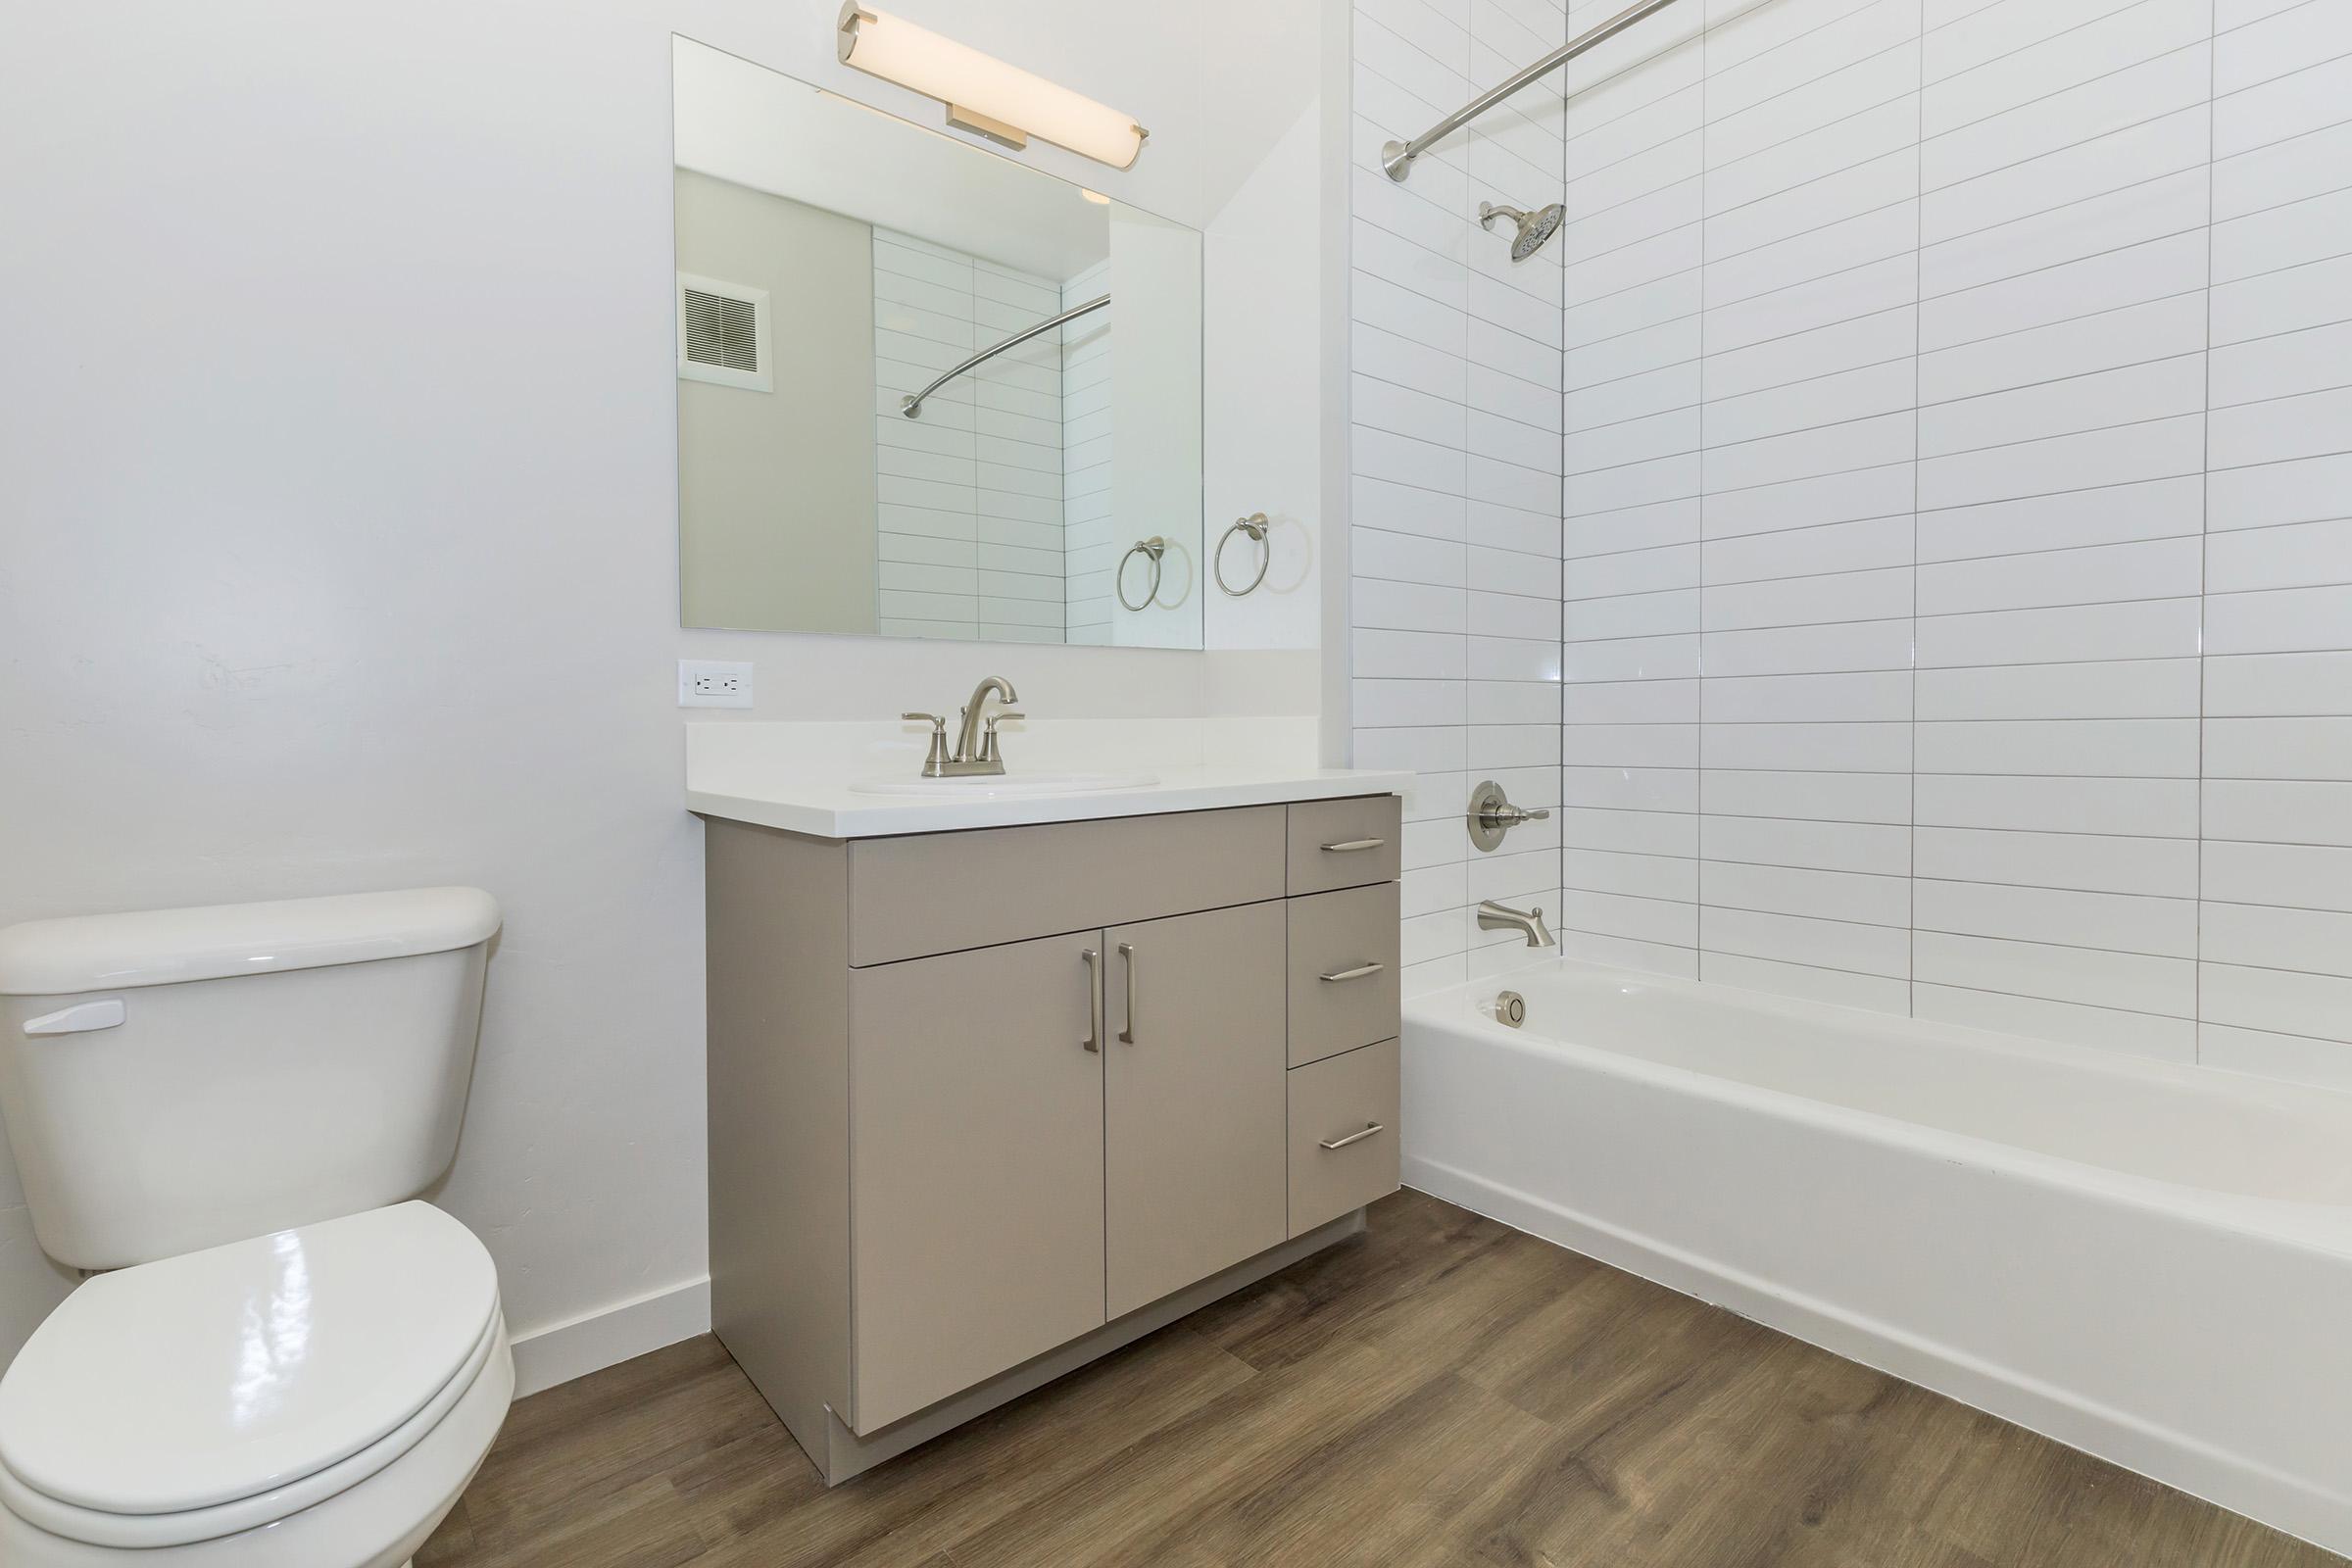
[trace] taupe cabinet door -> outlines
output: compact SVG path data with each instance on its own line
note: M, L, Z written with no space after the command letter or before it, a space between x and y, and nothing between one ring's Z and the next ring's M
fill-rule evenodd
M1102 933L1084 933L855 970L851 982L851 1079L853 1429L864 1435L1103 1324L1103 1053L1084 1046L1097 1033L1096 973L1083 955L1102 948Z
M1104 1298L1112 1319L1282 1242L1287 1235L1285 905L1272 902L1108 929L1104 988L1109 1024L1104 1107L1107 1146Z

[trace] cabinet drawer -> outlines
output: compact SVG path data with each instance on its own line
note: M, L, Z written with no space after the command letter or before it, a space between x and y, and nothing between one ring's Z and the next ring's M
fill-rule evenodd
M1317 893L1396 879L1399 874L1400 800L1394 796L1369 796L1291 805L1288 808L1288 891L1293 895Z
M1398 1186L1399 1057L1397 1041L1390 1040L1289 1071L1289 1230L1293 1238L1389 1194Z
M1295 1067L1397 1036L1399 1029L1399 890L1394 882L1289 900L1288 907L1289 1064Z
M854 841L850 854L850 962L861 966L1280 898L1284 891L1285 807L1270 806Z

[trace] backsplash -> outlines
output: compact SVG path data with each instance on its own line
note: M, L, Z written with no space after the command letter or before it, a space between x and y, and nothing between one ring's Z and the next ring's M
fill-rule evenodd
M1493 872L1460 832L1458 783L1507 757L1551 760L1534 735L1497 724L1493 690L1494 418L1544 435L1535 398L1494 399L1557 373L1561 513L1559 925L1573 956L2241 1070L2352 1083L2352 538L2342 499L2352 481L2352 192L2330 188L2352 139L2352 10L2321 0L1687 0L1569 70L1570 101L1528 95L1493 149L1472 129L1393 187L1373 156L1615 6L1360 0L1355 9L1355 730L1358 758L1421 767L1428 787L1405 891L1423 986L1467 972L1469 943L1443 925ZM1553 245L1516 270L1471 219L1480 200L1544 201L1545 147L1556 149L1570 220ZM1559 352L1544 370L1543 322L1494 309L1496 278L1516 291L1560 285ZM1542 508L1523 507L1511 587L1546 581ZM1544 619L1533 614L1511 673L1543 681ZM1554 885L1532 863L1500 880Z

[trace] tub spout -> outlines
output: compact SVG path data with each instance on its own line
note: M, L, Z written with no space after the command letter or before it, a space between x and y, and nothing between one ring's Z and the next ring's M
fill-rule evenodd
M1540 949L1556 947L1556 940L1545 926L1540 905L1525 912L1489 900L1482 903L1478 909L1478 925L1481 930L1512 929L1520 931L1525 935L1527 947Z

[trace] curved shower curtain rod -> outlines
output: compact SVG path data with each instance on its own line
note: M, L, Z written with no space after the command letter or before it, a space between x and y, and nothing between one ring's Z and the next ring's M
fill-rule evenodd
M1393 180L1404 181L1414 161L1438 141L1565 64L1673 4L1675 0L1642 0L1590 29L1522 70L1409 142L1390 141L1382 148L1382 166Z
M966 372L990 359L1067 322L1108 306L1112 299L1108 292L1019 332L971 357L938 377L918 392L901 399L904 417L918 418L922 402L945 383Z

